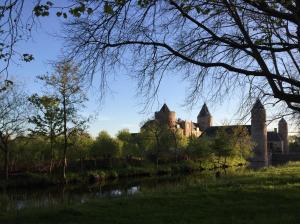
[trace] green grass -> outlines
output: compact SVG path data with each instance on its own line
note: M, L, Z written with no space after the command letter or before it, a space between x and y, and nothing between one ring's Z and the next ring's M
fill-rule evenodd
M184 185L163 188L159 190L146 192L130 197L97 199L84 204L78 204L70 206L61 206L50 208L37 209L37 208L27 209L6 213L0 211L0 223L53 223L57 224L62 223L128 223L132 224L137 223L218 223L253 223L257 224L262 223L300 223L300 163L292 163L288 165L276 168L263 169L259 171L251 171L231 172L225 176L215 180L211 176L203 179L192 178L189 182Z

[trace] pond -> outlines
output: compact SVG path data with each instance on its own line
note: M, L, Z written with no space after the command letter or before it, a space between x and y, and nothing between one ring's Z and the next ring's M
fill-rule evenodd
M209 178L214 178L214 175L200 173L202 174L197 174L181 176L165 176L157 177L137 178L119 179L112 181L108 181L104 183L91 185L69 185L64 187L60 186L46 188L28 189L9 189L0 193L0 208L2 211L19 210L29 207L45 207L54 206L58 204L63 204L67 205L77 203L85 203L90 200L98 198L129 197L135 194L140 194L147 191L155 191L164 188L172 188L186 185L195 180L203 180Z

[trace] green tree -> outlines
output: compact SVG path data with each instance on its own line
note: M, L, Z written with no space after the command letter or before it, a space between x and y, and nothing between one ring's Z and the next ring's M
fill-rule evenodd
M65 181L66 179L67 157L68 145L68 136L73 130L84 127L87 121L87 120L79 116L78 112L84 105L84 103L87 99L84 90L84 83L82 79L82 73L80 67L68 60L63 60L54 64L54 73L50 75L39 76L38 78L43 81L44 81L47 86L51 87L55 94L55 96L59 101L60 108L62 111L62 118L63 124L62 133L64 141L63 146L63 170L62 174Z
M179 156L183 154L185 148L187 147L188 143L188 138L184 135L183 134L181 130L176 128L173 128L169 129L169 130L171 138L170 147L171 152L174 153L175 157L175 161L177 164L179 157Z
M212 155L212 140L204 136L202 137L191 136L189 139L189 142L187 147L187 151L189 158L202 162L209 159Z
M47 96L39 96L35 94L29 97L29 102L34 106L35 110L34 114L29 119L29 123L34 124L34 129L29 129L34 136L36 134L45 136L49 139L50 145L51 156L49 169L49 173L53 172L52 171L54 158L54 150L53 145L56 137L61 134L62 130L63 117L61 108L59 108L59 99L55 97Z
M226 129L226 127L222 128L217 131L216 136L212 139L213 141L212 147L214 155L217 157L217 163L223 167L227 167L229 158L234 159L232 158L237 158L245 160L251 156L253 147L254 147L254 143L253 143L250 135L246 128L242 126L238 126L232 129Z
M239 157L244 160L248 159L249 157L253 155L253 149L255 145L248 131L245 127L241 126L239 126L234 129L234 130L232 138L233 140L233 144L236 158L237 157Z
M159 161L170 156L170 147L172 143L172 136L169 128L168 125L160 123L159 121L155 120L148 120L150 121L146 121L141 129L141 133L142 145L144 152L154 158L157 168L159 165Z
M49 142L47 137L40 135L34 134L36 135L24 136L19 136L14 139L11 144L11 166L17 168L17 170L21 168L23 169L25 168L30 169L35 166L44 169L40 171L44 171L45 165L52 157L52 151L49 150Z
M4 91L0 91L0 149L3 153L4 163L4 169L5 179L7 180L9 175L9 171L10 145L14 138L23 134L27 120L27 113L28 107L27 100L25 94L18 90L17 86L13 85Z
M100 157L108 160L111 168L113 166L112 162L113 158L115 158L120 157L121 153L121 142L113 138L105 131L101 131L97 137L92 148L91 152L93 157L96 159Z
M78 129L72 132L69 137L71 143L70 146L69 154L68 155L71 160L80 160L80 165L81 173L83 170L83 162L84 160L89 158L94 141L90 135L86 132L82 130Z
M137 157L141 158L143 155L142 156L142 151L139 146L137 137L138 138L137 133L136 135L132 135L127 128L122 130L120 130L117 135L117 139L122 142L122 156L123 156L127 158Z

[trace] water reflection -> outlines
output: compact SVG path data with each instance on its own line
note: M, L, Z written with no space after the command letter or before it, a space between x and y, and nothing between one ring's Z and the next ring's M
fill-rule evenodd
M19 210L28 207L48 207L63 204L67 205L75 203L85 203L91 200L99 198L130 196L140 193L144 191L153 190L164 187L169 187L173 188L194 181L191 176L166 176L168 177L150 178L130 179L120 180L87 186L89 185L81 186L74 186L70 185L66 187L55 187L40 189L10 189L1 193L0 194L0 209L8 211L9 210ZM193 178L198 181L203 179L203 177Z

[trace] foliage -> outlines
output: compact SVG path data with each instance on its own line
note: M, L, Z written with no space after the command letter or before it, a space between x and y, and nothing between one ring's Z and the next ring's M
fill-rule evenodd
M120 130L117 135L117 139L121 142L122 148L122 156L129 158L136 157L141 158L143 155L143 153L139 145L138 137L139 138L138 134L134 135L131 134L128 129L122 129L124 130Z
M0 149L3 153L4 165L4 169L5 178L8 179L9 165L9 156L10 150L9 146L13 139L14 138L20 135L22 135L25 130L25 125L27 118L27 102L26 97L24 93L17 89L17 86L10 86L10 88L5 91L0 92Z
M88 133L78 130L73 132L72 133L69 137L70 143L70 149L68 155L71 160L81 160L88 159L90 155L90 151L94 143L94 141L90 135Z
M43 163L47 163L52 157L53 156L50 147L49 143L45 137L46 136L36 135L31 135L30 137L22 136L20 136L14 139L11 144L11 164L14 164L24 169L29 168L35 165ZM54 156L55 158L55 154L54 152Z
M28 100L33 105L35 109L35 113L29 119L29 123L33 124L34 125L34 129L30 129L31 133L43 135L47 136L50 138L55 136L61 133L62 125L62 112L60 107L59 109L59 99L58 99L54 97L43 95L45 96L38 96L37 94L33 94Z
M213 152L212 149L212 144L213 144L211 140L204 136L200 138L199 138L195 136L191 136L189 140L189 143L187 147L187 153L189 157L195 160L199 160L201 161L206 160L210 158Z
M224 166L228 166L228 158L235 158L237 157L245 160L245 159L249 158L252 153L252 148L253 150L254 145L248 132L247 129L242 126L238 126L230 130L225 127L218 130L215 137L213 138L212 147L214 155L217 157L217 162Z
M141 129L141 137L142 145L143 149L147 155L151 160L152 157L156 161L157 167L159 163L159 160L166 160L170 152L170 148L172 140L172 138L170 130L168 126L169 125L162 124L156 120L152 120L145 122L145 123Z
M78 111L84 106L83 104L87 99L84 92L84 83L81 77L82 74L79 66L76 65L70 61L65 59L54 64L54 68L55 72L51 75L45 75L37 77L44 82L46 86L50 87L54 91L55 97L58 101L62 117L61 117L63 125L62 132L64 140L63 155L63 178L66 179L67 158L68 144L68 138L71 133L76 130L80 129L84 129L87 120L79 116Z
M50 174L52 171L54 156L54 152L53 145L56 137L61 134L63 126L62 124L63 120L63 112L59 105L59 98L43 95L45 96L38 96L37 94L33 94L28 100L35 108L35 112L31 115L29 119L29 123L34 125L34 129L28 129L33 134L43 135L48 138L50 142L51 160L49 168Z
M115 157L120 157L121 155L121 146L120 141L117 140L112 138L106 131L101 131L97 137L92 147L91 153L94 158L101 157L109 159L111 159Z

